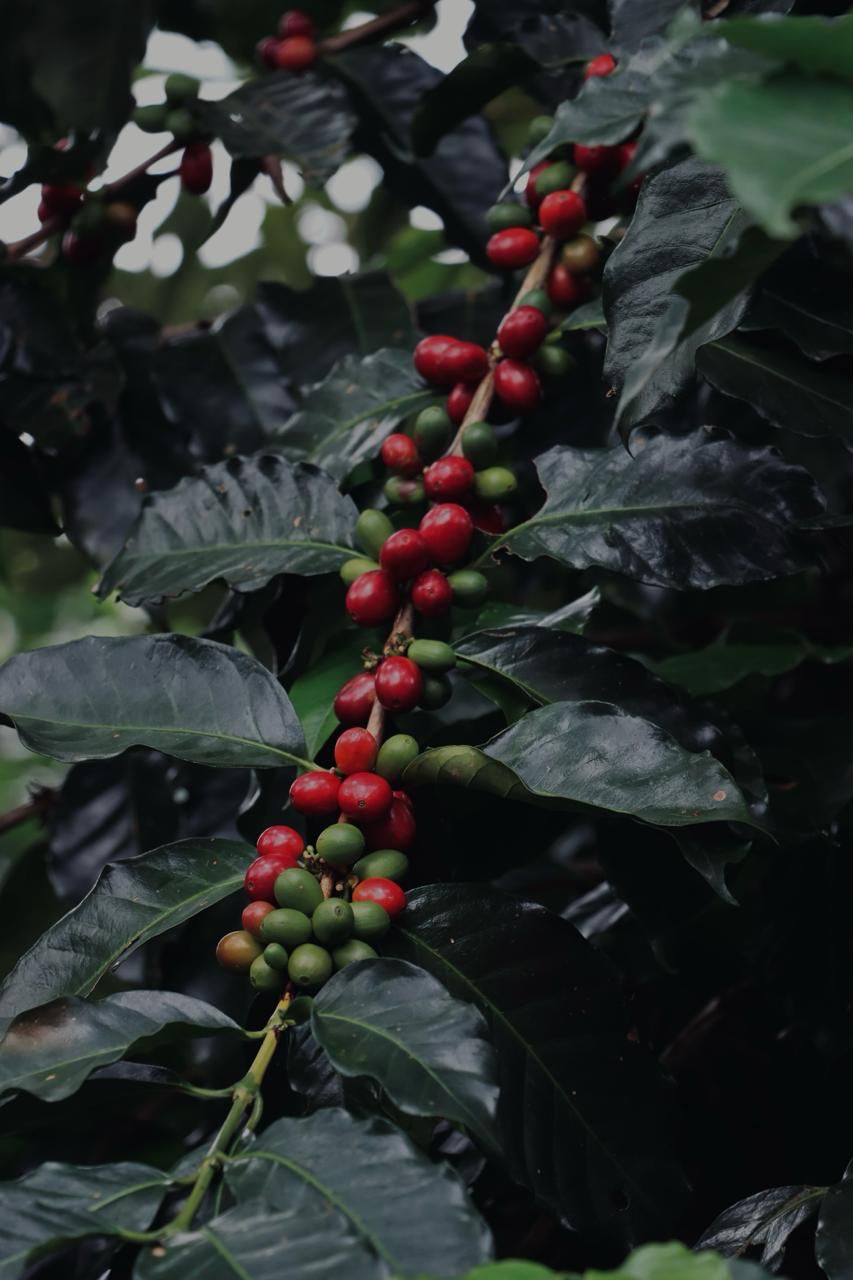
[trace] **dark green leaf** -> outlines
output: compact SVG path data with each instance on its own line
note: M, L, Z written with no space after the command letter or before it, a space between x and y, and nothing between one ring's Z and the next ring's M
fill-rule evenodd
M685 1188L673 1155L672 1123L655 1063L629 1041L618 981L605 960L567 923L548 911L484 885L455 884L418 889L409 895L409 906L382 947L431 971L456 997L474 1002L487 1018L498 1060L501 1089L498 1113L501 1150L512 1174L577 1230L602 1226L612 1241L629 1242L636 1236L667 1232L677 1219Z
M97 591L102 599L114 591L130 604L151 603L199 590L218 578L236 590L249 591L266 585L279 572L306 576L334 571L352 554L352 536L357 512L352 500L340 494L331 477L313 467L290 463L275 455L259 455L253 458L232 458L181 481L174 489L149 496L124 548L105 570Z
M842 1181L830 1187L822 1201L817 1227L815 1255L817 1261L829 1280L848 1280L853 1273L853 1166L848 1166Z
M497 602L487 603L479 612L476 622L476 630L496 627L532 625L582 635L594 611L601 604L601 591L595 587L582 596L552 611L525 609ZM466 629L464 635L470 635L470 631Z
M180 635L158 635L114 638L92 637L16 655L0 669L0 711L13 723L23 743L32 750L64 760L110 758L135 745L148 746L192 762L230 767L273 767L302 762L302 732L290 702L275 678L256 660L228 646Z
M325 1108L304 1119L280 1119L264 1131L247 1154L230 1163L226 1177L239 1201L263 1198L273 1211L284 1209L298 1199L309 1213L334 1210L344 1216L357 1235L392 1273L404 1280L426 1273L449 1278L487 1259L491 1251L488 1231L466 1195L463 1185L446 1165L437 1165L415 1148L400 1132L377 1120L358 1120L340 1109Z
M226 840L185 840L105 868L92 890L81 903L46 931L21 958L0 989L0 1016L8 1018L63 996L86 996L125 958L147 942L239 890L247 867L255 854L250 846Z
M811 359L824 360L837 355L853 352L853 307L849 276L837 269L836 264L825 262L808 250L805 240L765 276L740 328L753 329L778 329L788 337Z
M240 1028L230 1017L203 1001L171 992L127 991L93 1002L77 997L58 999L16 1016L6 1028L0 1046L0 1093L18 1089L53 1102L73 1094L93 1070L117 1061L138 1041L162 1036L201 1035L228 1030L239 1032Z
M0 432L0 522L4 527L32 533L44 533L55 537L60 531L52 512L49 493L34 450L28 447L11 432L4 430Z
M684 10L685 6L684 0L609 0L609 9L612 43L615 49L623 52L638 48L643 41L650 37L663 34L676 14ZM689 7L698 14L700 10L699 0L691 0Z
M731 688L741 680L756 674L771 678L793 669L808 658L828 662L846 661L853 657L853 650L849 647L828 648L814 645L796 632L779 630L760 633L737 632L715 641L703 648L689 653L677 654L650 664L661 677L686 689L694 695L712 694Z
M813 16L789 18L744 16L724 20L716 25L716 31L733 44L773 58L784 64L792 64L809 71L830 73L847 80L853 78L853 17L847 15L834 20Z
M735 584L792 573L808 562L804 549L793 538L791 523L819 513L824 504L811 477L801 468L787 464L775 451L765 448L749 449L731 440L714 439L702 432L676 439L660 436L647 442L635 458L622 449L604 451L556 447L536 459L537 471L548 498L538 513L497 540L491 550L504 546L527 561L545 554L573 568L600 567L655 585L704 589L726 583Z
M607 330L607 321L604 313L602 297L598 297L574 309L561 321L559 327L561 332L571 332L592 329Z
M758 1192L723 1211L697 1241L697 1248L716 1250L725 1255L740 1255L753 1248L761 1246L760 1261L773 1271L782 1266L789 1236L818 1210L827 1188L800 1185L777 1187Z
M494 1062L482 1017L474 1008L451 998L441 984L419 968L396 960L381 959L348 965L323 988L314 1003L311 1020L314 1034L335 1068L345 1076L369 1076L377 1081L395 1104L408 1114L442 1118L463 1127L488 1146L492 1141L497 1093Z
M311 665L309 669L295 680L289 691L292 704L302 724L309 758L315 758L338 724L333 707L334 698L343 683L360 669L362 662L363 638L356 632L347 632L337 644Z
M569 1273L557 1273L542 1265L535 1263L512 1260L504 1260L499 1262L486 1264L468 1273L464 1280L561 1280L567 1277Z
M447 75L424 93L413 115L411 127L412 145L417 156L428 156L432 154L439 140L468 117L481 111L492 99L531 75L538 66L516 43L496 43L481 45L453 68Z

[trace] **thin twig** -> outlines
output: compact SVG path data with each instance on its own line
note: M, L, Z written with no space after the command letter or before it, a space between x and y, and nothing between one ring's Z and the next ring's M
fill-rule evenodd
M414 612L412 604L408 601L396 615L392 629L385 644L392 644L396 638L413 638ZM385 726L385 710L377 698L373 704L367 726L368 731L372 733L378 744L382 742Z
M338 53L348 48L378 40L398 29L412 24L424 16L434 7L436 0L405 0L407 1L377 17L319 42L318 48L321 55Z
M54 802L56 793L54 789L48 788L42 788L28 801L0 815L0 834L4 834L34 817L40 817L44 815Z

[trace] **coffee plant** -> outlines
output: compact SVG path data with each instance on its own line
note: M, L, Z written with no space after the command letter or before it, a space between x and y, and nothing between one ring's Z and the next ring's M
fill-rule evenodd
M33 0L1 6L0 113L7 164L0 201L33 201L30 233L0 245L0 641L2 903L0 1277L48 1280L529 1280L608 1273L615 1280L749 1280L853 1276L853 1003L853 542L853 14L829 0L378 0L368 15L331 0L284 12L270 0ZM313 276L302 233L316 214L342 228L358 270ZM213 269L203 254L263 192L262 246ZM184 256L171 276L125 270L125 250L160 222ZM445 75L417 52L464 17L464 44ZM188 73L212 51L238 83L218 95ZM380 176L364 206L336 205L359 162ZM166 38L182 67L153 82L149 51ZM116 175L130 137L144 158ZM164 223L161 194L180 186Z

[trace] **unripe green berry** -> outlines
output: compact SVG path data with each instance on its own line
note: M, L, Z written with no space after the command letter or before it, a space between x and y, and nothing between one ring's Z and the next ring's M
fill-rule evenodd
M396 781L402 774L407 765L413 761L420 753L420 747L416 740L409 734L396 734L387 739L380 748L374 768L379 775L392 782Z
M491 466L498 454L498 445L494 432L487 422L471 422L464 427L461 434L461 444L463 456L470 461L477 470Z
M408 479L401 476L391 475L383 487L383 494L390 503L401 506L413 506L425 502L425 491L423 482L420 478Z
M418 705L427 710L436 710L447 704L452 695L452 686L447 676L442 673L430 674L424 677L422 690Z
M324 948L312 943L308 943L296 948L290 957L288 965L288 976L295 987L303 989L316 989L324 984L332 974L332 957Z
M264 943L277 943L289 950L309 940L312 932L310 918L302 911L291 908L279 908L268 913L261 922L260 933Z
M354 872L361 879L376 877L384 878L399 882L404 878L408 871L409 864L408 859L404 853L393 849L385 849L372 852L366 855L355 864Z
M352 903L354 922L354 935L357 939L374 941L382 937L389 930L391 923L390 916L380 904L368 901Z
M493 233L505 229L524 226L531 226L533 221L532 212L528 206L514 201L510 201L492 206L486 213L485 217L488 228Z
M262 954L252 963L249 973L251 985L258 990L275 990L280 989L282 982L282 974L276 969L270 966Z
M539 310L547 317L551 315L554 309L546 290L540 288L531 290L520 299L519 306L532 306Z
M517 491L517 481L515 475L508 468L499 466L492 466L476 473L475 479L475 490L478 497L484 501L492 503L504 500Z
M166 130L174 135L176 141L185 142L194 138L198 132L196 123L193 113L186 108L180 107L170 111L166 118Z
M331 945L338 945L348 940L353 934L354 922L351 904L340 898L328 898L318 905L312 916L312 928L315 936L320 943Z
M377 952L368 943L358 939L352 939L341 946L334 949L332 955L335 969L339 970L351 963L361 960L377 958Z
M172 73L166 79L164 88L167 102L173 106L181 106L191 102L197 98L199 89L199 81L193 77L182 73Z
M281 872L274 882L274 893L279 906L290 908L310 916L323 899L323 894L318 880L308 871L302 868L292 867Z
M355 539L358 545L372 557L377 558L384 541L395 531L389 517L384 512L368 508L360 513L355 526Z
M532 148L542 142L548 136L554 124L554 117L547 115L540 115L531 120L528 126L528 143Z
M364 851L365 839L360 829L352 823L337 823L321 832L316 841L316 849L321 858L334 866L348 866L357 860Z
M456 654L450 646L444 642L425 639L415 639L408 646L406 655L420 667L425 670L436 672L442 672L452 669L456 664Z
M464 607L478 607L484 602L488 595L488 582L483 574L475 570L459 570L448 576L448 580L453 591L454 604Z
M558 161L540 172L534 180L534 185L537 196L542 197L555 191L568 189L575 175L575 168L566 161Z
M339 571L339 575L343 583L348 586L364 573L376 570L380 567L377 561L372 560L362 557L355 557L343 563Z
M279 972L285 971L288 963L288 953L283 945L274 941L266 946L263 953L263 959L269 967Z
M452 423L446 411L441 406L431 406L421 411L416 420L413 435L420 455L425 461L430 461L440 456L445 450L450 441L452 433Z
M169 113L167 103L136 106L131 119L141 130L152 133L165 132L167 128L167 120Z
M79 236L90 237L99 235L106 225L106 212L104 204L98 199L89 197L82 204L72 220L72 228Z
M548 344L544 344L535 355L533 362L537 369L547 377L563 377L576 367L576 361L570 353L558 346Z

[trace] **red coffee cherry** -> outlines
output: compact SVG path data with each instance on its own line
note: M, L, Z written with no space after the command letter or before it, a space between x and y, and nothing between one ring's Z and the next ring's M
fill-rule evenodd
M448 348L456 344L457 340L449 335L432 335L419 341L414 349L413 360L416 371L429 383L439 386L449 385L455 380L446 374L444 363L444 355Z
M389 782L383 777L371 772L358 772L347 777L341 785L338 795L338 804L341 811L355 821L369 823L384 817L390 809L393 798L392 789Z
M398 593L393 578L383 570L373 570L360 575L348 588L345 599L345 606L350 616L359 626L376 626L389 620L398 608Z
M278 67L277 54L279 40L273 36L266 36L257 42L254 52L256 62L262 67L273 69Z
M425 470L424 475L425 490L428 498L434 501L458 499L468 493L474 484L475 473L472 464L462 456L452 455L441 458Z
M523 414L533 412L538 406L541 400L541 386L535 371L528 365L516 360L507 359L500 362L495 369L495 391L506 407L516 413Z
M430 562L429 549L418 531L411 529L403 529L391 534L381 546L379 558L382 569L398 579L407 579L415 577L426 569Z
M199 195L205 193L210 187L213 174L212 152L208 144L201 142L189 143L185 148L180 163L179 170L182 186L190 194Z
M406 908L406 897L404 892L395 882L382 877L369 877L359 883L353 891L352 898L353 902L373 902L382 907L393 920Z
M99 235L82 235L72 230L67 230L63 236L61 246L63 258L72 265L85 265L91 263L99 257L103 248L103 241Z
M413 812L413 802L411 796L407 791L400 789L393 791L394 799L403 803Z
M241 922L244 929L257 939L261 939L261 925L265 916L275 909L274 901L270 900L256 900L249 903L242 911Z
M546 288L549 298L553 304L563 310L569 310L578 305L585 295L585 284L562 263L557 263L552 269L549 275Z
M446 404L447 414L453 424L457 426L461 424L474 398L474 389L464 383L460 382L455 385L448 396Z
M391 807L384 818L365 827L364 834L368 850L391 848L404 852L413 844L416 833L416 825L410 804L397 799L392 799Z
M583 75L584 80L596 77L604 77L612 74L616 67L616 62L611 54L605 53L590 60L587 64L584 70Z
M423 688L423 677L420 669L415 662L405 656L392 656L384 660L380 665L376 674L376 691L379 701L386 710L397 712L406 712L414 709L420 699Z
M296 778L290 789L290 800L296 810L310 816L321 816L336 811L338 807L338 795L342 783L335 773L324 770L313 770Z
M46 221L48 217L58 216L69 217L76 212L83 198L83 192L79 187L45 184L41 188L41 202L39 208L39 216L41 221ZM42 218L41 209L46 211L46 216Z
M586 206L580 195L570 190L561 190L546 195L539 208L539 220L544 230L549 234L559 238L564 238L574 235L583 225L587 218Z
M448 564L462 559L467 552L473 535L473 528L471 516L464 508L455 503L442 503L432 508L422 519L419 526L419 531L433 559L442 564Z
M637 141L630 141L619 145L614 149L616 153L616 161L619 172L624 171L633 160L638 146Z
M334 701L334 711L339 722L345 725L366 725L375 701L375 678L373 673L364 671L358 673L347 680L339 690Z
M542 312L534 306L524 305L507 314L502 320L497 332L498 341L505 356L522 359L530 355L540 346L548 331L548 322Z
M259 855L268 855L273 854L281 858L289 859L294 866L305 847L304 840L300 833L291 827L284 825L274 825L265 829L257 839L256 846Z
M402 433L393 433L383 441L380 452L383 464L394 473L410 477L417 475L422 469L422 464L414 440Z
M283 39L296 36L313 37L315 33L315 24L309 15L299 10L290 10L281 15L278 26L278 36Z
M447 613L452 604L453 592L447 577L439 570L431 569L420 575L412 584L410 595L412 605L422 616L441 616Z
M595 145L588 146L580 144L575 144L573 151L574 162L577 169L582 172L589 173L602 173L610 172L616 168L618 163L618 148L613 146Z
M525 188L525 199L529 207L535 211L538 208L542 198L538 194L536 190L536 179L539 174L549 167L553 162L549 160L544 160L535 165L529 172Z
M378 751L378 744L374 735L364 728L353 727L345 730L338 738L334 747L334 755L336 766L346 775L373 769Z
M486 245L486 253L491 263L503 269L514 269L529 265L538 255L540 246L537 234L529 228L517 227L500 231L491 236Z
M489 369L488 355L484 348L472 342L458 341L453 343L445 350L442 358L444 370L452 382L477 383L485 376Z
M301 71L313 64L317 57L318 51L315 41L307 36L297 35L281 40L278 44L276 51L276 61L279 68L294 71Z
M274 903L273 884L280 873L295 864L289 857L272 854L267 854L257 858L248 866L244 879L244 889L250 900Z

